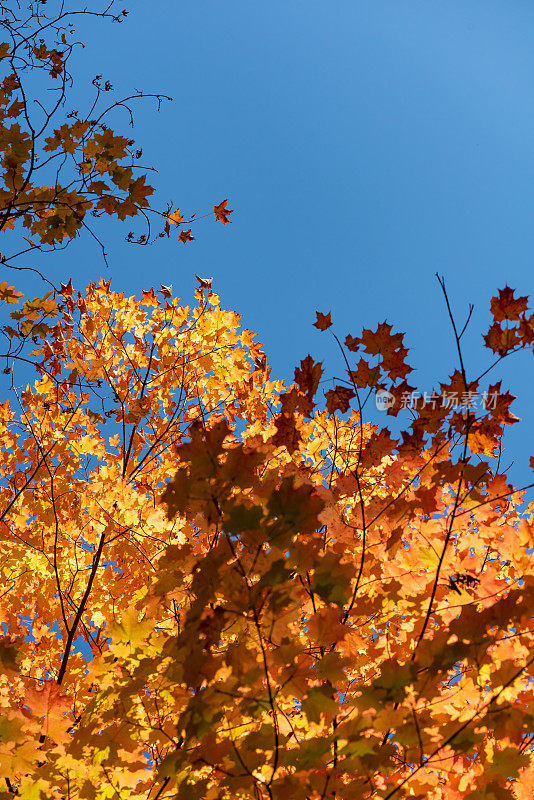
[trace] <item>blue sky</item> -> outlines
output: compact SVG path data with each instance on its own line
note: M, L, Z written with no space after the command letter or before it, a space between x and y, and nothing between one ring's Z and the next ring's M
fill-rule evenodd
M332 312L338 334L357 333L386 319L405 334L419 387L430 390L456 366L454 342L435 272L443 273L458 317L464 317L470 301L476 306L464 347L472 375L488 363L480 337L489 325L489 298L507 283L523 294L533 294L534 210L534 6L530 0L310 0L272 0L268 4L244 0L180 2L133 2L123 25L89 24L82 31L87 44L74 69L89 77L101 72L122 95L135 87L175 97L158 115L148 103L137 110L133 135L144 149L144 161L160 170L154 178L161 202L170 200L185 213L205 213L226 197L234 210L231 226L202 220L192 229L197 241L185 246L163 240L150 249L126 246L120 224L105 229L111 268L106 270L95 247L81 242L50 268L55 279L71 276L79 287L105 273L117 288L133 293L157 283L173 284L175 293L189 301L194 285L194 273L211 276L224 304L243 314L245 326L257 332L277 376L291 377L294 365L309 352L324 362L329 375L342 375L343 365L332 341L312 328L316 309ZM513 410L525 420L506 437L517 481L532 479L527 463L534 431L532 354L515 355L498 374L518 397Z

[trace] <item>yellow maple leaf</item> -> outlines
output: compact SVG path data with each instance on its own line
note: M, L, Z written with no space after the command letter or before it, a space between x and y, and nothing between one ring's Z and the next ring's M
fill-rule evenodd
M168 221L172 224L179 224L184 218L179 209L176 209L176 210L167 216Z
M0 282L0 300L5 303L17 303L24 293L16 291L14 287L5 282Z

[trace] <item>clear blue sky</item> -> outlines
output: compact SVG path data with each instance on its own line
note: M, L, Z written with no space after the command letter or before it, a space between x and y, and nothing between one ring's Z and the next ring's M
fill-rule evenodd
M533 296L534 210L534 5L531 0L276 0L264 4L247 0L196 0L192 2L156 0L130 3L131 14L123 25L92 24L84 28L87 46L77 63L90 76L100 72L124 95L134 87L175 97L158 115L149 105L138 109L133 134L144 149L144 161L160 169L155 179L162 201L170 200L185 213L204 213L226 197L234 210L231 226L202 220L193 230L198 240L184 247L166 240L151 249L122 245L123 228L117 224L107 234L114 286L131 293L161 282L188 301L195 283L193 274L213 275L224 305L244 314L244 325L259 333L275 375L291 377L294 365L309 352L324 362L330 375L341 375L344 368L332 342L312 328L316 310L331 311L339 334L357 333L386 319L405 334L415 381L429 391L456 366L454 343L435 272L443 273L458 316L463 317L471 300L476 306L466 343L467 361L475 374L487 361L480 333L487 331L489 299L505 283ZM521 353L507 363L504 382L518 397L513 410L525 419L506 439L518 465L511 473L518 481L531 479L526 457L534 452L533 355ZM85 242L52 267L56 279L69 272L79 286L105 272L97 251Z

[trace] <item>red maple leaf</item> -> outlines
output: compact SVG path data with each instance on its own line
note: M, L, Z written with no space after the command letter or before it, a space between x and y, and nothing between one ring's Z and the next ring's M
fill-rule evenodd
M275 446L285 446L289 453L294 452L298 447L301 437L300 432L296 425L296 421L294 413L281 413L276 420L276 432L272 440Z
M398 349L402 347L403 334L399 333L395 334L391 334L392 326L385 322L379 324L375 332L364 328L362 333L361 342L364 346L367 353L374 355L392 356Z
M380 366L370 367L369 363L362 358L361 357L356 369L348 371L350 380L359 388L375 386L380 376Z
M307 395L308 399L312 399L318 387L323 371L321 362L314 362L312 357L309 354L305 359L301 360L300 370L297 366L295 369L295 381L302 392Z
M491 311L496 321L501 321L506 319L516 321L520 319L520 314L527 310L528 296L514 298L514 290L507 286L503 289L499 290L499 297L493 297L491 301Z
M327 329L332 326L331 313L326 314L326 315L316 310L317 321L313 323L315 327L322 331Z
M329 413L334 413L334 411L339 410L344 413L350 408L350 400L356 396L354 391L349 388L338 385L332 390L330 390L325 393L327 409L328 409Z
M414 369L405 363L405 358L408 353L408 349L402 346L395 349L394 353L384 353L382 367L389 375L394 382L397 378L404 378Z
M186 230L182 230L179 235L179 240L184 243L191 241L195 239L195 237L191 235L191 228Z
M489 329L487 334L483 337L486 346L494 352L502 356L519 344L518 333L515 328L502 328L498 322L494 322Z
M348 333L345 340L345 347L352 352L356 352L361 344L361 339L358 337L354 337Z
M509 407L516 398L516 397L509 392L501 393L502 380L497 383L489 386L488 393L487 407L494 419L500 423L511 425L517 422L519 418L509 410Z
M60 285L60 292L57 294L60 294L67 297L67 296L71 296L73 293L72 279L69 279L69 282L65 284L61 282Z

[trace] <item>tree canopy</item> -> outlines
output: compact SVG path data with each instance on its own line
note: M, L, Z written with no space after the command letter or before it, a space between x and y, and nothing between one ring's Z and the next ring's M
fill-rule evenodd
M516 424L512 396L495 376L503 358L534 343L534 314L508 285L491 300L492 325L483 337L491 359L475 377L467 373L462 354L462 334L440 277L458 356L458 368L427 395L413 386L403 336L387 322L339 337L329 312L317 310L315 326L332 339L345 371L335 382L310 354L295 368L293 381L274 379L262 345L233 310L225 310L210 278L200 278L191 304L178 299L170 286L149 287L139 297L125 296L108 279L77 290L70 279L31 301L8 282L0 283L0 298L10 311L4 373L21 359L35 372L25 387L13 385L0 410L0 768L1 798L81 800L178 798L182 800L346 800L404 798L527 800L533 796L534 506L525 487L512 487L500 462L505 427ZM87 214L149 217L146 183L136 173L134 144L102 126L101 117L75 117L44 135L68 88L68 11L45 17L36 3L25 18L2 6L3 27L13 34L0 50L11 71L4 82L1 125L3 230L16 237L23 225L30 252L56 248L87 230ZM41 71L58 84L60 101L37 126L29 116L23 78L26 70ZM159 210L162 236L179 229L182 242L192 239L179 210ZM386 423L395 419L399 434L369 419L365 405L373 395ZM224 224L232 212L226 199L210 212ZM40 167L58 176L43 187L36 182ZM4 257L4 267L16 266L16 253ZM95 81L97 99L107 88Z
M103 281L81 293L66 285L49 303L50 331L32 352L39 379L2 405L1 507L2 535L2 735L0 763L8 791L23 797L337 798L384 797L529 797L532 727L532 508L499 470L497 455L504 427L517 421L509 409L513 398L496 382L484 396L460 369L440 386L440 399L414 408L412 424L398 438L365 420L359 408L363 391L378 385L397 398L408 388L403 338L387 325L346 337L347 381L317 396L324 369L309 356L299 364L291 387L272 380L262 347L203 279L192 307L180 305L169 287L143 292L142 298L125 297ZM533 321L525 301L506 288L493 300L494 326L508 330L509 349L532 341ZM34 319L26 303L15 315L14 337Z

